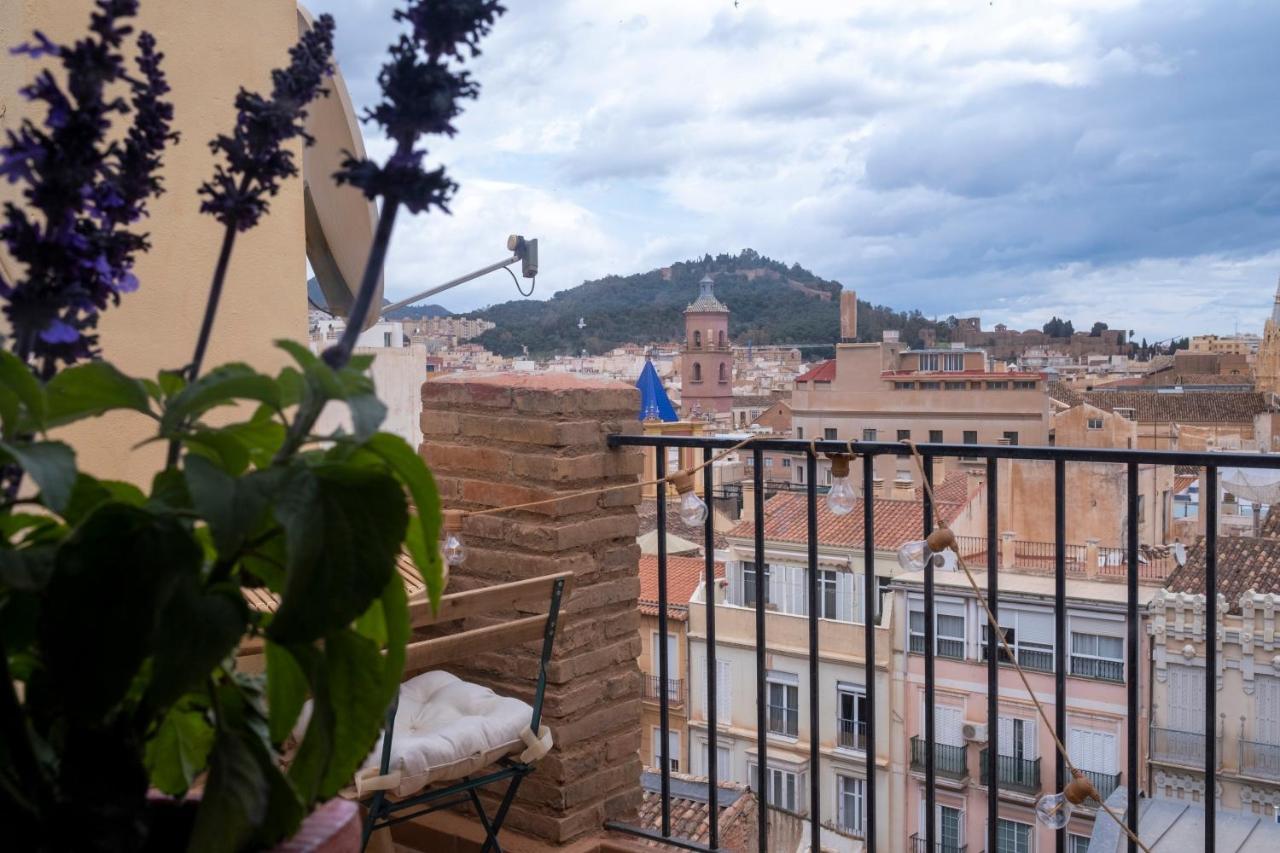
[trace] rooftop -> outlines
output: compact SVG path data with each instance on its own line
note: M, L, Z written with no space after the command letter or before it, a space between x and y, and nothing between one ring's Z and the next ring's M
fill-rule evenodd
M917 498L910 500L874 498L874 540L878 550L896 550L907 542L921 538L922 501L917 487ZM780 492L765 503L765 540L773 542L808 543L807 495L799 492ZM853 511L847 516L838 516L831 512L824 499L817 500L817 533L819 542L824 545L840 547L861 547L865 539L863 499L859 498L855 503ZM948 522L953 521L977 491L965 472L953 472L936 491L939 514ZM730 538L751 540L754 536L755 526L751 519L741 523L727 534Z
M1269 410L1268 396L1264 393L1243 391L1189 391L1165 393L1159 391L1105 390L1096 389L1078 395L1079 400L1103 410L1111 411L1121 408L1133 409L1138 422L1172 422L1215 423L1228 422L1251 423L1255 415ZM1060 400L1051 389L1050 395Z
M688 604L694 592L705 576L705 559L700 557L667 556L667 584L668 618L684 621L688 618ZM656 556L642 555L639 564L640 589L639 594L639 610L643 615L659 616L658 574L658 560ZM715 578L725 578L724 562L715 562Z
M677 773L670 773L670 824L673 835L705 845L709 843L709 791L707 778ZM717 800L720 808L720 830L722 847L731 845L729 849L739 849L736 840L754 837L757 799L746 786L728 782L720 782ZM661 809L660 776L656 771L645 769L641 778L643 791L638 823L641 827L656 832L661 831Z
M823 382L830 382L834 380L836 376L836 361L832 358L816 365L796 378L795 382L804 382L808 381Z
M1217 541L1217 590L1225 599L1231 612L1240 612L1240 599L1243 594L1250 590L1261 593L1280 593L1280 539L1269 536L1220 536ZM1166 586L1172 592L1204 595L1206 587L1205 539L1201 537L1188 548L1186 563L1170 574ZM1264 524L1262 532L1274 534L1280 521L1275 510L1271 510Z

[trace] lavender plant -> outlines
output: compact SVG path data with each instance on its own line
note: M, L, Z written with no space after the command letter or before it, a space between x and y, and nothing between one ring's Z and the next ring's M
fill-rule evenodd
M325 16L292 48L288 66L273 73L270 96L239 92L235 128L210 143L218 164L201 191L201 208L225 229L193 362L150 379L130 377L98 358L97 316L138 285L132 267L149 242L136 226L162 188L159 170L164 149L176 140L160 51L148 33L130 40L138 0L97 0L85 39L62 46L39 34L19 51L63 66L65 85L43 70L23 93L46 107L43 126L25 122L0 145L0 175L23 185L23 206L7 205L0 232L23 274L0 285L15 335L0 355L0 463L30 484L0 506L0 824L19 850L241 849L268 846L293 832L309 809L338 792L370 749L401 679L409 627L404 587L394 567L401 552L410 553L434 600L441 594L438 499L430 473L405 441L377 430L386 411L375 395L367 357L352 356L354 340L368 315L398 208L445 210L455 186L442 169L424 167L423 135L452 132L460 101L476 97L477 86L460 67L503 9L483 0L414 0L394 14L406 27L380 77L385 99L367 115L396 140L396 150L384 165L349 157L337 177L381 201L383 213L345 337L320 359L299 344L279 342L297 364L271 377L240 363L200 371L236 238L269 214L270 198L298 171L289 142L306 141L305 112L331 72L333 22ZM49 430L111 410L147 418L173 450L148 491L78 472L73 448L49 437ZM148 789L163 791L195 811L173 839L148 799ZM353 434L315 434L319 411L335 400L351 408ZM266 677L238 671L234 653L247 636L262 644ZM287 771L280 759L308 696L314 707ZM243 590L263 586L279 602L271 613L248 608ZM248 417L221 427L206 422L206 412L236 403ZM197 777L205 779L199 802L183 799Z

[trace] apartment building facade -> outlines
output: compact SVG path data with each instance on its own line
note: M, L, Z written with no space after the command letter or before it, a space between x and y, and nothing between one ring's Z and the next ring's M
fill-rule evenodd
M999 719L992 721L987 716L987 618L965 577L957 572L935 572L935 707L936 833L944 851L983 850L987 833L987 750L998 750L998 831L1005 851L1054 851L1055 834L1035 821L1034 804L1041 795L1061 789L1056 777L1057 755L1052 733L1043 723L1015 670L1002 663L999 674ZM1127 753L1127 680L1142 675L1145 652L1134 666L1126 657L1125 584L1095 580L1073 580L1067 588L1067 646L1057 649L1052 577L1001 570L998 616L1008 644L1051 720L1056 716L1055 672L1059 654L1066 656L1066 729L1060 733L1074 765L1085 773L1105 797L1126 781L1122 757ZM926 827L924 775L928 746L923 734L925 709L923 572L898 575L893 581L894 637L902 665L895 667L903 680L900 709L908 759L905 803L908 831L915 833L907 849L917 849ZM1093 831L1094 809L1078 808L1067 827L1069 851L1085 850ZM986 573L971 565L979 587L985 589ZM1141 605L1155 596L1154 586L1142 588ZM1145 731L1146 705L1139 709L1139 731Z

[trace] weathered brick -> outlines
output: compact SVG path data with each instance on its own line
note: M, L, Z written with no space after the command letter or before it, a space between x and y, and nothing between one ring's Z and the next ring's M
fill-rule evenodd
M420 416L420 425L424 436L444 436L451 437L456 435L461 431L459 416L456 412L444 410L425 409Z

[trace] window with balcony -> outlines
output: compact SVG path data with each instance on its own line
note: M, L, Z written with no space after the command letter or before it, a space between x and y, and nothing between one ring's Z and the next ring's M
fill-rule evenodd
M800 813L804 802L803 774L775 767L768 767L766 771L767 785L766 791L769 805L789 811ZM749 775L753 785L760 789L761 785L758 765L752 762L749 766Z
M757 570L755 563L751 561L743 561L741 566L742 576L742 596L736 603L741 606L752 607L757 600L756 590L758 581L764 584L764 598L766 605L769 601L769 580L770 570L767 564L763 567L763 578Z
M840 683L837 688L837 745L842 748L862 751L866 750L866 726L867 712L865 690L862 686Z
M767 675L768 719L769 732L790 737L798 737L799 702L798 695L798 678L795 674L775 671L770 671Z
M964 605L958 602L940 601L935 604L935 656L961 660L965 659L965 628ZM909 652L923 654L925 649L925 624L922 600L916 600L910 603L912 608L909 614Z
M1074 676L1117 682L1124 681L1124 642L1121 637L1104 635L1097 633L1074 630L1077 620L1073 619L1073 629L1070 633L1070 673ZM1116 622L1116 630L1122 630L1123 624Z
M997 825L997 853L1031 853L1032 825L1007 819L999 818Z
M672 772L680 772L680 732L673 730L668 732L669 766ZM662 764L661 749L661 727L653 726L652 731L653 754L651 767L661 768Z
M1090 837L1076 834L1069 834L1068 838L1067 853L1088 853L1090 842Z
M1085 774L1098 790L1104 800L1119 786L1119 772L1117 767L1118 739L1114 732L1102 731L1071 726L1068 731L1067 746L1071 762L1075 767Z
M964 814L961 809L943 805L937 805L935 815L935 837L937 841L937 853L962 853L965 849ZM925 827L925 808L922 802L920 813L920 831L912 840L911 850L915 853L930 853L927 845Z
M865 804L865 780L861 778L837 774L838 813L837 817L838 825L843 832L856 836L862 836L864 832Z
M960 372L964 370L964 355L961 353L951 353L947 354L943 354L941 359L942 365L943 372Z
M1047 610L1020 610L1005 605L998 610L1001 628L1010 651L1023 668L1052 673L1055 667L1053 642L1055 623L1054 614ZM982 644L980 654L982 660L987 660L989 655L989 626L984 623L981 627ZM1010 652L999 646L997 640L997 655L1000 662L1010 662Z
M667 633L666 657L667 661L666 684L662 684L660 664L661 657L660 632L651 631L650 664L651 689L646 697L658 701L664 688L670 703L680 702L680 675L677 665L679 647L676 634Z
M939 368L939 358L937 353L921 353L918 357L918 369L923 372L936 372Z
M716 658L716 692L717 724L727 723L731 720L732 696L732 667L730 659ZM709 718L706 684L707 675L706 670L707 662L702 657L693 657L694 672L692 676L695 681L694 688L701 699L701 712L704 719Z

